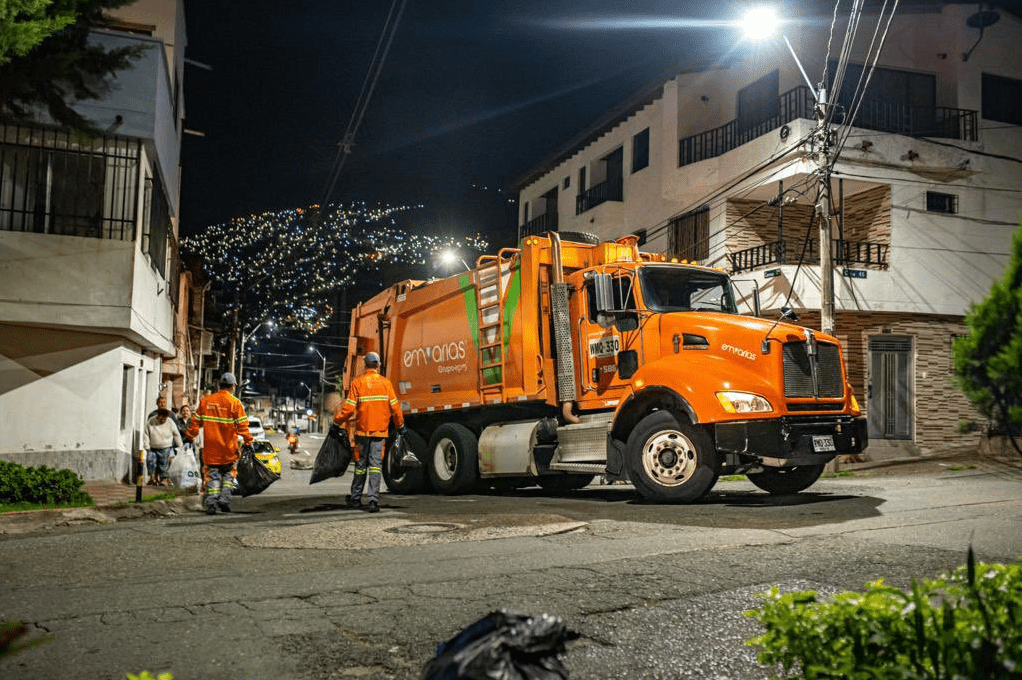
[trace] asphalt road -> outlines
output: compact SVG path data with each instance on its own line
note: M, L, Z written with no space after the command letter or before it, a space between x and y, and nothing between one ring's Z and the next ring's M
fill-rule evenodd
M882 577L899 586L962 564L970 541L983 561L1016 561L1022 553L1022 473L1017 469L948 469L944 472L826 479L798 496L771 497L746 482L722 482L704 502L683 507L644 504L627 485L595 486L559 496L536 489L513 493L452 497L384 495L379 515L342 508L349 477L308 486L309 470L291 470L284 453L284 477L259 496L236 500L234 514L208 517L198 512L88 526L55 528L0 537L0 619L21 619L49 641L0 662L0 679L121 678L127 673L171 671L176 679L339 678L417 678L437 644L497 608L556 615L581 634L563 656L573 678L768 678L774 670L759 666L744 641L757 633L756 624L742 615L770 585L834 593ZM318 443L305 436L302 444L314 450Z

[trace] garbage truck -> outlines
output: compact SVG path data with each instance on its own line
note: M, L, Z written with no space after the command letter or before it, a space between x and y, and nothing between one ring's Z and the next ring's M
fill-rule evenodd
M860 452L868 445L865 420L848 379L841 346L835 337L782 319L760 319L757 293L754 313L739 314L736 287L725 271L641 251L634 235L603 242L584 236L549 232L477 259L474 267L450 277L426 281L404 280L353 308L343 387L364 370L362 356L373 350L381 355L381 371L394 385L409 431L405 438L423 466L402 468L396 456L384 457L384 479L391 492L461 494L488 486L504 490L535 485L554 490L575 490L590 484L596 475L629 482L646 500L669 503L693 502L708 494L721 474L744 474L759 488L774 494L798 493L813 484L833 457Z

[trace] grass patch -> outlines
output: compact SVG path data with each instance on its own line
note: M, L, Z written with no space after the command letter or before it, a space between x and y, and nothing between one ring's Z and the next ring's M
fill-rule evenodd
M971 464L965 465L955 464L946 466L946 470L951 471L955 471L972 470L976 469L976 465Z
M854 471L838 471L836 472L826 472L821 475L821 478L827 479L831 478L850 477L854 476Z
M141 503L149 503L159 501L165 501L174 499L187 494L184 490L173 488L168 488L167 490L159 493L147 496L143 496ZM117 506L124 506L134 504L135 500L117 502Z
M0 503L0 514L12 512L51 509L65 509L83 507L94 507L94 502L90 496L88 502L54 503L32 503L28 502L6 503Z
M728 475L722 476L718 479L718 482L725 482L744 481L747 479L745 475L737 474L732 475Z

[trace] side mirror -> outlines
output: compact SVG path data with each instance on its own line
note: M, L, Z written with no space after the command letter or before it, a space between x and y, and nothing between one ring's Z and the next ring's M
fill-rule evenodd
M623 379L630 379L638 369L638 355L636 350L625 350L619 352L617 356L617 365L619 377Z
M624 332L633 331L637 329L639 325L638 314L634 312L623 312L616 315L615 316L614 324L619 331Z
M615 310L614 303L612 277L608 274L596 274L593 279L596 302L596 308L598 312L610 312Z

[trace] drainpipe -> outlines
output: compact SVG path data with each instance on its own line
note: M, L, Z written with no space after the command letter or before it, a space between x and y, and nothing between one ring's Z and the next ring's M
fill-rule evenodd
M552 325L556 346L556 382L558 399L561 403L561 413L566 423L573 424L581 423L580 419L572 413L576 388L574 361L571 337L571 324L568 300L570 287L564 282L563 265L561 255L561 242L557 232L549 232L552 249L552 272L551 295Z

